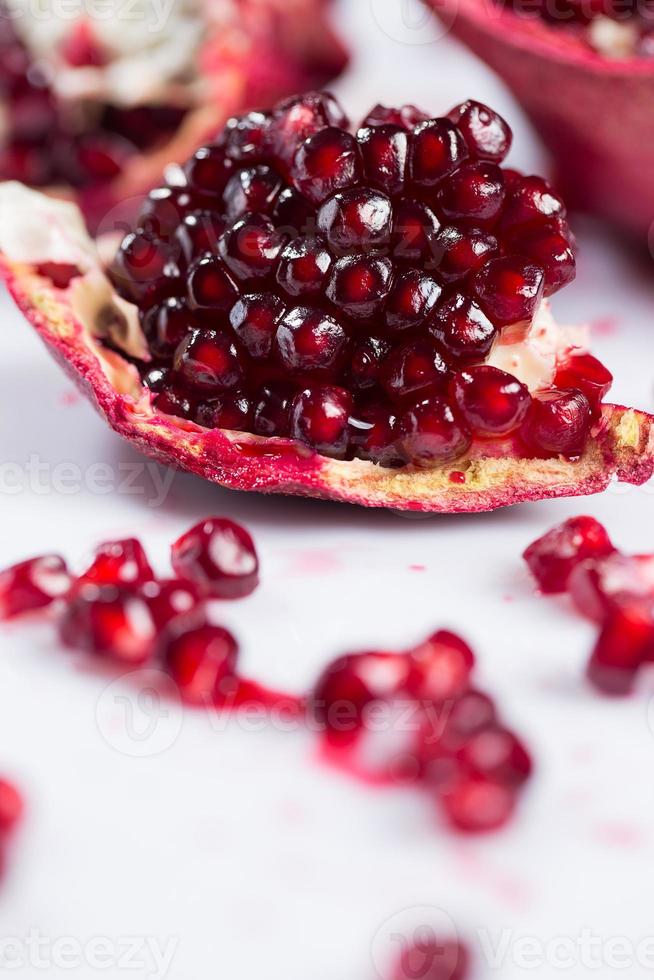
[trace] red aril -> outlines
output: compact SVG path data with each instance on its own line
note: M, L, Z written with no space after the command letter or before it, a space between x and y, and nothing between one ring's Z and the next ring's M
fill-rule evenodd
M614 553L615 549L604 527L594 518L587 516L580 516L569 520L551 530L530 545L522 555L543 593L557 593L566 591L570 577L575 567L586 559L603 557Z
M233 687L238 649L235 639L226 629L212 625L203 625L174 634L165 641L160 651L169 672L177 684L184 699L191 703L208 707L220 703Z
M44 609L68 592L72 580L64 560L58 555L48 555L24 561L0 572L0 620L6 620L33 611Z
M202 521L177 540L172 547L172 565L179 578L189 580L198 586L207 597L222 599L233 599L247 596L256 588L259 578L259 561L252 538L243 527L228 519L215 517Z

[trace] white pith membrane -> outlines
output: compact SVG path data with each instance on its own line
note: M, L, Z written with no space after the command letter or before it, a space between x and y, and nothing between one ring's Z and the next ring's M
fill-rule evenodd
M249 474L243 488L331 497L367 505L448 512L486 510L523 500L597 492L605 487L615 473L630 482L642 483L651 476L654 460L654 432L651 418L638 410L609 406L594 428L587 449L577 462L561 457L538 459L516 456L512 437L491 441L475 439L466 455L449 463L422 469L408 465L396 470L359 459L343 461L326 458L292 440L260 437L247 432L205 429L195 423L158 412L151 393L142 383L136 367L105 346L107 340L131 357L148 361L149 354L136 307L117 296L104 272L100 255L113 252L89 236L77 206L34 191L16 182L0 183L0 254L13 296L43 336L36 319L42 319L54 335L43 339L57 348L68 347L71 355L83 344L120 401L120 415L129 419L129 426L118 427L99 397L94 398L115 429L155 456L175 462L170 436L176 434L180 446L190 450L194 462L201 457L211 437L229 440L227 444L251 463L281 454L292 445L296 460L315 468L316 480L279 477L278 486L268 473L259 485ZM554 321L547 301L543 301L532 321L505 328L486 362L512 374L535 392L553 383L557 362L564 353L587 351L587 328L562 328ZM45 262L76 266L80 273L66 289L59 289L37 271ZM225 485L239 487L219 469L192 465L187 467ZM155 451L147 443L151 431L169 441L168 452ZM87 394L96 386L88 376L80 379ZM465 477L460 487L452 475Z

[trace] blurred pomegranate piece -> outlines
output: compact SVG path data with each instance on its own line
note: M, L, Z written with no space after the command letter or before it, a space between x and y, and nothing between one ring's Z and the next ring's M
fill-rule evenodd
M218 703L233 689L238 647L235 639L225 628L207 624L172 635L164 642L161 653L168 670L178 686L183 697L192 704L210 706Z
M0 620L7 620L25 613L48 608L55 600L67 594L71 584L71 578L64 559L56 555L47 555L25 561L0 572Z
M575 567L568 581L568 589L575 604L582 614L599 623L603 623L610 612L635 601L650 600L654 603L654 555L628 556L615 552L604 557L585 560Z
M406 687L411 696L420 702L432 702L437 703L455 698L461 695L466 688L474 665L474 654L468 645L457 635L445 630L440 630L409 652L410 668Z
M592 517L582 516L571 519L552 529L528 547L523 556L543 593L556 593L565 592L573 569L581 562L589 558L599 558L612 554L615 550L604 527Z
M654 656L654 612L651 600L646 604L634 602L620 606L608 613L588 665L587 674L592 684L604 693L617 696L629 694L633 690L640 667Z
M234 599L246 596L253 592L259 582L259 561L252 538L244 528L227 518L211 518L198 523L172 545L172 562L175 572L180 578L195 583L207 597L222 599Z
M104 585L84 584L78 589L66 608L59 625L60 637L64 644L71 648L130 665L141 665L150 659L155 652L158 630L148 602L134 587L125 585Z
M437 938L429 926L424 926L415 931L419 934L411 944L404 948L389 980L469 980L470 955L466 946L456 939Z
M19 821L23 813L24 807L23 799L14 785L5 779L0 779L0 835L4 836L13 830Z
M106 542L97 547L93 562L80 578L80 582L100 585L141 584L155 578L153 570L149 563L144 548L136 538Z

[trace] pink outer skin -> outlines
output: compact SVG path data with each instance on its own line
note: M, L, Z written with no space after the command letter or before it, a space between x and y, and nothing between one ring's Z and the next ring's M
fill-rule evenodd
M155 412L148 391L142 388L134 369L117 354L104 355L105 364L109 360L127 394L118 392L111 384L98 356L104 350L73 315L66 291L57 289L28 266L12 263L0 255L0 270L16 303L80 389L115 431L151 457L232 489L301 495L406 511L454 513L489 511L500 507L540 499L591 494L605 490L614 474L622 481L638 485L648 481L654 470L654 416L618 406L605 406L602 423L580 460L522 458L508 454L504 446L493 456L479 446L465 458L439 467L420 469L408 466L398 470L386 469L361 460L339 461L328 459L289 439L265 439L245 433L206 428Z
M598 214L641 238L648 238L654 218L654 60L642 58L609 61L569 36L564 27L550 27L538 17L525 18L495 5L494 0L426 0L447 27L502 78L527 113L555 160L557 184L569 205Z

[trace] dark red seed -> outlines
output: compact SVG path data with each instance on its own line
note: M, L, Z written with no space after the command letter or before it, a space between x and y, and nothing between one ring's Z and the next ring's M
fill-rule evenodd
M544 223L564 218L566 214L565 204L545 179L537 176L526 176L518 175L509 187L500 226L503 232L526 229L530 226L541 227Z
M324 234L332 248L337 252L357 248L380 247L388 244L390 240L393 215L391 201L387 196L370 188L359 187L335 194L324 203L320 209L317 219L319 229Z
M230 322L233 330L242 346L253 360L265 360L270 356L273 339L280 321L285 311L285 307L281 299L270 293L245 294L237 301L230 312Z
M223 192L233 170L233 163L227 159L223 148L215 145L200 147L186 164L184 169L187 182L193 190L209 197L219 197Z
M453 401L464 419L476 435L487 436L498 436L511 432L521 425L529 408L531 398L528 388L513 376L490 365L482 365L469 368L456 374L452 380L451 389Z
M415 127L410 149L409 170L412 183L420 190L432 189L456 170L468 156L468 151L462 136L456 126L449 120L442 118L424 121Z
M378 103L370 112L361 124L362 128L392 125L401 127L408 131L412 130L416 125L429 119L429 115L410 104L398 108L386 107Z
M402 193L405 187L408 166L409 136L403 127L395 125L383 125L359 130L357 137L363 159L364 173L367 182L392 197Z
M187 393L181 390L173 383L164 385L156 397L156 406L157 412L168 415L185 419L189 419L193 413L194 409L193 401L189 398Z
M385 466L400 466L403 461L394 445L397 437L397 421L395 413L386 405L373 403L367 406L358 406L354 409L349 421L350 445L355 448L357 457Z
M453 460L463 455L469 447L471 440L470 434L463 420L459 418L447 401L441 395L429 395L401 415L399 422L399 447L406 461L419 467L428 467Z
M437 205L444 216L450 221L482 226L493 225L501 212L505 194L503 173L497 165L484 161L464 163L438 190Z
M243 597L254 591L259 582L259 561L252 538L242 526L226 518L208 518L194 526L173 544L171 554L172 566L178 578L193 582L209 597L221 599L231 599Z
M456 362L464 363L481 360L488 357L498 331L488 318L474 301L464 294L455 293L437 308L433 315L429 329L431 335L445 353Z
M247 214L224 233L220 243L220 254L233 275L242 281L253 280L260 280L270 277L273 273L285 243L285 238L277 232L270 218L262 214Z
M202 402L196 407L193 418L196 423L210 429L217 428L238 431L252 431L254 409L251 399L245 394L236 392L224 395L220 398Z
M232 634L222 627L211 625L202 625L171 636L163 646L162 655L167 668L185 700L193 704L208 706L221 703L226 692L233 684L238 652L238 646Z
M273 382L261 388L255 401L253 430L256 435L267 437L288 437L290 430L290 407L296 392L292 385L284 382Z
M195 625L203 625L206 619L206 609L204 598L196 586L190 582L173 579L146 582L141 589L141 594L147 601L155 623L160 635L173 624L177 627L181 621Z
M348 128L348 120L338 102L331 94L324 92L312 92L287 99L275 107L270 127L270 137L273 151L287 166L291 165L298 145L313 134L326 127Z
M530 408L521 431L522 437L529 446L538 451L572 457L580 456L586 447L592 423L592 412L587 398L582 392L576 389L542 391L534 394Z
M545 226L521 231L512 242L512 249L524 256L543 269L545 277L544 295L550 296L575 279L576 271L576 262L573 249L566 237L553 226Z
M419 702L430 704L438 704L460 697L467 688L475 660L473 652L466 642L457 635L447 630L440 630L409 652L410 668L407 683L407 690Z
M326 198L340 189L350 187L359 180L362 174L362 162L358 143L350 133L330 126L310 136L299 148L296 154L292 170L292 178L295 188L315 205L320 205Z
M558 389L575 388L581 391L587 398L595 415L599 414L601 410L601 405L611 387L613 380L613 376L598 359L589 354L580 352L572 349L565 358L558 363L554 383Z
M463 230L454 226L447 226L440 231L436 243L436 250L439 278L446 283L455 283L476 272L498 251L498 243L496 238L483 230L472 228Z
M390 343L386 339L374 336L369 336L356 341L352 350L350 365L350 372L353 385L358 389L364 389L375 385L379 380L381 366L391 348Z
M148 309L142 320L142 325L151 353L157 358L167 358L171 356L179 345L192 330L195 324L185 300L177 297L170 297L161 304Z
M336 370L344 357L347 337L343 328L335 319L319 310L308 307L297 307L288 311L279 324L273 344L273 351L278 363L291 374L326 374Z
M468 980L470 957L467 949L459 940L435 937L430 923L424 923L424 937L417 932L417 937L407 947L403 941L403 948L390 980Z
M185 216L176 231L176 238L179 243L182 255L187 264L200 255L207 253L217 254L219 240L225 229L225 222L219 215L207 210L195 210Z
M165 386L169 383L171 374L170 368L160 366L152 368L145 373L142 378L143 385L147 387L150 391L157 393L161 392Z
M550 594L564 592L575 567L585 560L601 558L613 554L615 549L604 527L594 518L587 516L581 516L570 519L549 531L530 545L524 552L523 557L542 592Z
M166 187L153 189L146 198L137 221L138 227L151 237L167 240L172 236L181 221L186 209L190 206L191 198L187 187Z
M159 240L138 231L129 234L124 238L111 266L110 273L111 279L119 295L128 300L137 304L155 300L173 292L175 287L175 275L177 271L172 265L172 254L169 246Z
M192 388L198 391L218 394L236 388L242 379L243 371L242 361L232 335L227 328L207 329L196 329L180 346L175 354L174 367L180 378Z
M225 128L224 147L226 156L237 164L257 162L265 156L268 148L270 121L270 115L263 112L253 111L238 117L234 117L228 121Z
M532 319L542 299L544 284L544 276L542 268L518 256L509 256L490 260L475 276L471 284L480 305L496 326L505 326Z
M651 659L654 649L654 621L652 617L651 604L636 603L617 608L608 614L588 665L587 674L593 685L606 694L615 695L625 695L630 693L634 688L641 665Z
M315 211L303 197L291 188L287 188L279 195L272 214L273 220L277 229L293 238L302 235L310 235L316 228L316 216Z
M348 447L348 421L352 408L352 396L346 389L329 385L318 385L303 390L296 396L292 405L290 431L291 437L304 442L320 453L335 458L344 458Z
M154 573L143 547L136 538L104 542L96 548L93 562L80 577L80 583L92 583L98 585L116 585L141 584L155 578Z
M7 620L24 613L47 608L58 598L66 594L70 587L71 579L64 559L56 555L47 555L22 562L0 572L0 620Z
M484 777L502 784L515 787L519 786L530 777L532 770L531 758L520 740L511 732L500 726L492 726L472 736L459 750L456 755L457 760L464 769L478 776Z
M436 241L440 227L440 223L434 211L422 202L406 199L397 203L394 212L394 219L392 235L393 254L396 259L409 263L421 262L424 269L431 271L437 267L437 248Z
M582 614L599 623L604 622L608 613L614 609L644 600L649 602L654 596L654 555L640 555L628 556L613 552L605 556L590 558L581 562L574 567L567 581L567 588L576 606Z
M421 391L427 389L432 392L443 388L449 376L448 367L433 341L428 338L419 338L402 345L391 352L385 360L380 376L381 384L394 402L406 401L407 397L415 399Z
M504 119L490 108L479 102L469 100L452 109L448 116L461 132L471 155L476 158L488 160L499 164L505 159L511 147L512 139L512 131Z
M394 284L386 305L386 326L391 333L396 334L423 327L442 294L442 287L433 277L419 270L409 270L400 274Z
M288 295L295 297L315 297L321 295L333 260L324 240L319 237L299 237L288 243L282 252L276 274L277 282Z
M381 312L390 289L393 272L393 266L389 259L368 255L355 255L341 257L332 268L325 290L328 299L352 320L368 320Z
M282 181L278 174L270 167L265 165L258 165L254 167L242 169L233 174L226 185L223 196L226 216L230 221L234 221L249 212L266 214L271 212L282 188Z
M157 627L147 602L133 586L84 584L76 592L74 597L68 605L59 625L61 640L66 646L131 665L141 665L154 654L157 637Z
M489 779L473 775L461 775L442 797L441 801L446 817L454 828L467 833L487 832L499 829L507 823L515 808L516 798L515 789Z
M192 309L209 309L226 312L231 308L238 297L236 285L223 261L217 256L206 255L200 257L193 262L189 268L187 279L187 288L189 304Z

